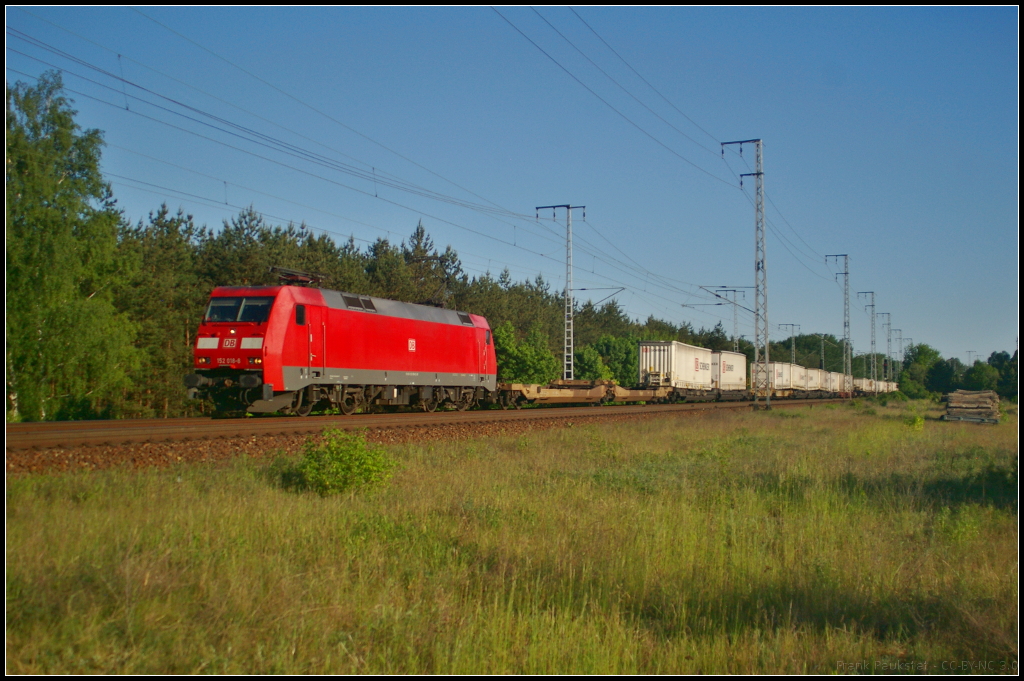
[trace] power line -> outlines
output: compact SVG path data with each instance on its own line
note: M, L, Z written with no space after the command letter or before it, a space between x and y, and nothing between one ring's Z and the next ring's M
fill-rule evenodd
M137 8L132 7L134 11L165 29L249 76L332 122L425 171L441 179L455 187L499 208L502 208L496 204L398 152L380 142L333 117L245 69L197 42L178 32L146 14Z
M134 99L171 113L251 142L364 180L382 184L409 193L470 209L478 212L527 219L527 214L517 213L500 208L496 209L468 202L400 180L386 181L377 175L334 160L322 155L252 129L164 95L105 70L97 66L29 36L24 34L13 36L121 82L238 131L234 132L145 100L133 94ZM14 52L56 68L61 68L13 48L7 48ZM105 88L116 90L109 86L81 75L68 72L78 77ZM22 33L16 29L9 29L9 32Z
M219 122L222 122L246 133L256 135L259 139L254 140L239 133L224 129L212 124L201 121L198 121L194 118L151 102L147 102L143 99L135 97L138 101L145 102L157 108L220 131L228 134L281 152L283 150L274 145L284 145L283 153L307 160L311 160L319 165L351 174L362 179L370 179L371 175L365 172L361 172L351 173L351 167L344 164L340 167L330 159L287 143L284 143L269 136L251 130L245 127L234 124L221 118L207 114L201 110L182 103L154 92L151 90L129 81L125 81L137 88L155 95L174 104L182 106L188 109L210 117ZM405 185L404 190L429 198L438 198L444 202L474 210L481 208L479 205L469 204L457 199L451 200L451 197L446 197L430 190L426 190L416 185L411 185L400 180ZM110 77L116 79L120 79L117 75L103 69L46 44L23 33L26 37L21 39L32 42L43 49L47 50L93 69ZM280 162L231 145L225 143L168 123L143 115L146 118L167 125L171 127L229 147L236 150L251 154L257 157L283 166L301 172L309 173ZM113 91L117 91L116 89L94 80L67 70L63 69L64 71L82 79ZM491 211L485 207L481 213L500 222L515 229L515 225L499 218ZM332 183L366 194L368 193L331 180L327 180L320 175L312 174L314 176ZM52 67L61 69L57 66L10 48L15 52L21 54L29 58ZM526 218L531 216L509 212L509 216L514 216ZM375 173L372 177L375 185L380 178ZM375 189L374 198L383 198L378 195ZM555 237L559 236L554 230L550 230ZM259 141L262 139L271 142L270 144L264 141ZM90 97L92 96L81 93L83 96ZM102 102L111 105L110 102ZM414 188L409 191L409 187Z
M429 214L401 203L374 194L283 162L216 139L136 111L127 110L126 112L249 155L344 188L414 212L422 212L425 216ZM205 122L134 96L132 98L186 119L245 140L278 151L282 151L272 146ZM493 236L435 216L430 215L435 219L476 234L497 240L503 243L508 243ZM126 110L118 105L71 88L65 88L69 91L120 110ZM60 69L74 76L116 92L115 88L72 72ZM12 49L7 49L55 68L60 67ZM8 68L13 72L33 78L33 76ZM303 158L298 154L283 152L294 157Z
M217 101L231 107L299 137L370 168L375 167L368 163L355 158L333 147L280 124L259 114L220 97L144 63L125 55L125 59L141 67ZM33 17L110 53L121 56L117 51L92 39L82 35L50 20L19 7L19 10ZM376 171L381 173L381 168L375 168Z
M708 176L731 187L736 187L731 183L713 174L685 157L655 137L599 95L536 43L498 10L492 6L491 8L518 33L580 85L614 112L650 139L684 162Z
M698 124L669 100L634 68L606 41L571 7L569 9L602 43L640 79L668 104L687 120L707 135L717 143L721 141L710 133Z
M215 143L281 166L319 179L367 196L373 196L368 192L364 191L322 176L262 155L258 154L210 137L144 114L137 110L133 111L127 111L127 112L186 133L199 137ZM494 240L505 245L510 245L530 254L550 260L553 262L560 262L545 254L507 241L478 231L428 213L418 210L395 201L388 200L382 197L374 197L385 202L437 220L456 227ZM80 91L75 90L71 88L65 88L69 91L107 105L119 110L124 111L120 106ZM116 91L115 89L98 82L70 72L73 75L111 90ZM623 282L610 278L605 275L605 278L613 282L626 285L624 286L632 291L636 288ZM181 194L185 194L193 198L201 198L208 201L214 201L205 197L201 197L176 190L172 190L168 189L168 191L176 191ZM35 78L28 74L23 73L14 69L7 69L13 72L32 78ZM656 297L661 298L669 302L674 302L669 299L652 293ZM648 300L644 299L649 305L655 307L660 307ZM167 108L157 105L152 105L165 110ZM603 257L602 261L610 264ZM185 116L184 117L192 120L191 117ZM217 126L209 126L218 129ZM241 185L233 182L237 186ZM151 185L158 187L160 185ZM54 65L49 65L58 68Z
M153 95L187 108L203 115L208 115L222 123L242 130L248 134L257 136L258 139L255 140L250 137L238 134L214 125L197 120L194 118L166 108L133 95L133 99L161 109L168 112L176 115L183 116L187 119L200 124L207 126L224 133L233 135L252 143L260 144L276 151L289 154L308 162L313 162L336 171L340 169L335 165L337 162L314 153L314 158L310 158L307 151L301 148L286 142L281 141L254 130L249 129L244 126L238 126L224 119L212 116L212 114L207 114L199 109L166 97L147 88L145 88L135 83L131 83L124 78L123 74L119 77L117 75L94 66L83 60L79 60L78 62L89 67L98 70L102 73L122 83L130 83L133 87L137 87L142 91L151 93ZM176 129L191 134L197 135L202 138L212 141L219 144L223 144L228 147L245 153L250 154L267 161L281 165L286 168L305 173L306 174L351 190L356 191L370 197L370 193L347 185L330 180L320 175L313 173L288 165L267 157L256 154L232 145L227 144L218 140L202 135L178 126L173 125L164 121L136 112L129 111L129 113L135 113L142 116L147 119ZM628 259L632 261L642 272L649 275L657 280L668 281L671 279L658 275L643 268L630 257L609 241L611 245ZM470 229L452 222L431 216L437 219L462 229L484 236L490 236L474 230ZM112 91L116 91L115 89L91 79L86 78L77 74L71 74L100 86L110 89ZM462 207L466 207L475 210L485 209L487 208L473 204L459 203L454 204ZM415 209L397 202L382 199L389 203L409 210L416 211ZM633 269L633 268L614 257L611 257L612 261L617 262L621 264L628 269ZM355 174L353 175L365 180L371 177L362 170L362 175ZM592 249L604 255L604 251L592 245L586 244ZM524 251L537 255L545 256L543 254L539 254L535 251L523 248ZM667 290L678 290L673 287L662 284L661 287ZM98 101L103 101L81 92L82 95ZM111 106L116 106L116 108L121 109L122 107L114 105L109 102L102 102ZM260 142L259 139L270 140L269 144ZM422 194L416 194L428 198L435 198L435 197ZM608 260L604 257L602 257L602 262L608 264ZM280 144L285 146L285 148L276 147L274 144ZM321 160L326 160L329 164L319 162L318 158ZM260 191L248 187L248 191ZM600 232L598 234L606 241L608 241ZM75 59L71 55L67 55L66 58ZM485 199L484 200L493 205L498 205ZM508 241L499 240L503 243L508 244ZM306 207L317 211L317 209L307 206ZM630 286L629 290L633 291L634 287ZM295 150L291 154L288 149ZM236 183L231 183L240 187L242 186ZM396 178L397 182L404 182ZM518 247L514 242L512 245ZM379 175L374 179L379 179ZM513 215L520 215L522 214L517 214L513 213ZM407 185L411 187L416 185ZM25 53L17 52L21 54ZM28 57L34 59L34 57ZM429 192L431 190L425 190ZM274 195L266 194L270 196ZM275 197L279 199L281 197ZM377 198L382 198L378 196Z
M778 214L793 233L805 246L813 252L813 256L806 253L811 261L819 260L824 257L808 243L791 224L775 203L771 194L766 192L765 195L769 202ZM740 152L738 155L743 161L748 170L750 170L749 164ZM734 172L730 166L730 171ZM728 162L725 163L728 167ZM725 160L723 154L723 161Z
M535 8L531 7L531 9L536 14L574 49L606 77L634 100L659 119L678 133L712 155L717 156L717 152L705 146L682 131L675 126L634 95L610 75L562 33L546 18L538 12Z
M152 103L153 102L147 102L152 106L159 108L174 114L183 116L188 119L193 121L221 131L243 139L247 139L251 142L255 141L256 143L278 151L283 151L290 155L305 159L326 167L348 173L365 180L370 178L370 175L363 171L359 171L353 172L354 169L350 166L344 167L345 166L339 167L336 163L329 159L318 154L313 153L290 144L291 143L285 143L262 133L259 133L244 126L240 126L220 117L218 117L191 106L170 98L166 97L147 88L145 88L135 83L133 83L124 79L123 75L119 77L118 76L78 58L72 56L63 51L48 45L19 31L17 31L26 37L22 38L33 42L44 49L46 49L60 55L98 71L109 77L119 80L123 83L127 83L146 92L148 92L177 105L182 106L190 110L209 117L223 124L228 125L244 132L247 134L257 136L259 139L255 140L248 138L244 135L240 135L211 124L199 121L189 116L185 116L179 112L176 112ZM393 183L385 183L386 185L391 186L423 196L427 198L432 198L464 207L476 210L484 209L480 211L485 213L489 212L485 207L477 206L479 205L468 204L459 200L455 200L450 197L440 196L433 192L417 186L408 184L403 181L399 180L404 186L399 186ZM113 91L115 89L95 81L76 74L71 74L93 83L112 90ZM373 179L376 183L377 177L374 171ZM260 142L260 139L264 140L271 143ZM226 145L232 148L239 149L231 145ZM375 191L375 197L379 199L379 197ZM643 270L648 274L653 274L646 270ZM345 185L341 185L347 188L354 189ZM294 169L294 167L285 165L287 167ZM274 162L277 162L271 159L265 159ZM315 175L323 180L322 176ZM658 274L653 276L660 278ZM283 145L284 149L279 148ZM265 158L258 155L257 156L261 158ZM521 216L521 214L516 214L512 214ZM97 45L94 41L90 41ZM58 69L55 65L51 65ZM146 100L138 100L142 102ZM158 119L150 119L154 121ZM365 165L370 165L362 162ZM176 128L178 126L171 126ZM25 53L17 52L21 54ZM28 57L34 59L34 57ZM189 84L183 83L183 84L187 85ZM179 128L177 128L183 130L185 129ZM505 222L500 220L499 220L501 222Z

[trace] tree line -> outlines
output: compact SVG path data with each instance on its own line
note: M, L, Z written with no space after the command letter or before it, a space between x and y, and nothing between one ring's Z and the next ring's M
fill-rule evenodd
M319 274L325 288L468 311L485 316L493 327L501 380L543 383L560 377L562 369L564 298L541 277L515 282L508 271L469 277L452 247L438 249L420 222L400 244L381 238L362 248L352 238L341 244L300 224L271 225L253 208L244 209L217 228L196 224L191 215L162 206L134 224L127 222L100 170L102 133L79 128L58 74L45 74L34 87L19 83L7 88L6 337L5 371L8 421L132 417L168 417L196 414L203 406L186 399L181 378L191 370L195 334L211 290L218 285L277 285L269 267L281 266ZM587 300L574 309L576 377L585 379L608 378L630 386L638 377L636 344L640 340L675 340L716 350L732 350L733 344L720 323L709 329L657 319L632 320L615 300L598 305ZM828 334L822 356L819 335L797 337L798 361L812 367L821 361L832 371L842 369L840 342ZM773 359L789 360L788 344L772 344ZM739 350L752 360L753 345L741 338ZM919 384L929 391L937 383L926 380ZM1005 373L1008 360L995 369Z

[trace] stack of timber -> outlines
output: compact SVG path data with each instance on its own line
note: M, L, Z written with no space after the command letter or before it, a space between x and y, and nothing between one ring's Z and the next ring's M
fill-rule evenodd
M947 395L947 413L943 416L944 420L951 421L955 420L985 423L999 423L999 399L995 391L974 391L958 390Z

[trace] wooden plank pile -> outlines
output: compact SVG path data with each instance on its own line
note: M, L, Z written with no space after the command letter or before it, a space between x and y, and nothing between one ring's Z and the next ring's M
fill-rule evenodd
M947 411L943 419L949 421L966 421L984 423L999 423L999 397L994 391L974 391L958 390L946 395Z

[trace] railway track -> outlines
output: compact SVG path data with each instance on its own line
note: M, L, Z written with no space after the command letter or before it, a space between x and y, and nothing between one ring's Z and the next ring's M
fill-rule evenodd
M661 404L623 406L534 408L504 411L495 409L459 412L367 414L350 416L268 417L214 420L209 418L120 420L7 424L6 450L63 448L93 445L97 446L152 442L176 442L244 436L287 435L317 433L329 427L345 430L411 428L447 425L574 418L581 419L629 415L651 415L726 409L751 409L751 402ZM841 399L775 401L772 408L791 408L831 403L841 403Z

